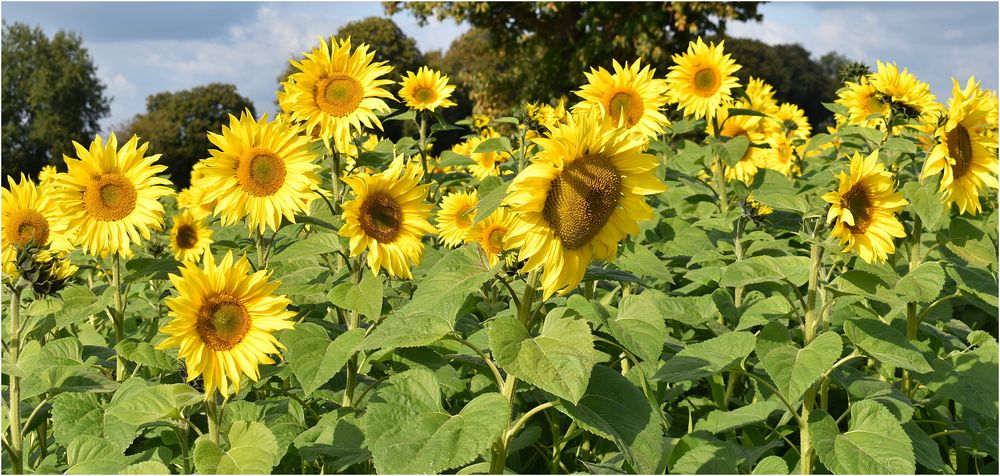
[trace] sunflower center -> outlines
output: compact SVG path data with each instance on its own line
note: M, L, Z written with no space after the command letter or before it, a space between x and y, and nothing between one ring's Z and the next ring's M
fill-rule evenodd
M363 98L364 91L360 82L356 78L341 74L323 79L317 84L316 99L317 106L326 113L336 117L344 117L355 111Z
M88 214L100 221L115 221L125 218L135 209L137 197L136 189L130 181L122 175L117 173L108 173L92 179L84 193L84 204Z
M420 87L413 92L413 97L416 101L420 103L431 103L436 99L436 95L434 91L430 88L424 87Z
M607 106L612 119L616 124L619 120L624 112L626 126L631 127L638 123L642 116L643 108L643 103L641 98L633 92L629 91L623 91L617 93L610 98Z
M194 248L198 241L198 234L194 227L186 224L178 227L176 241L178 248L187 250Z
M491 254L500 254L503 250L504 238L507 231L506 227L494 226L489 229L481 243L481 245L485 251Z
M470 206L468 207L464 207L457 212L455 216L455 223L457 227L464 229L471 227L472 223L472 213L471 213L474 209L474 207Z
M694 85L696 93L703 96L709 96L715 93L719 86L719 79L717 74L713 68L706 67L697 71L694 75L693 85Z
M853 233L860 234L865 233L871 223L872 202L867 191L863 186L856 185L841 197L841 206L849 209L853 216L854 222L854 226L847 226Z
M361 204L359 216L360 226L367 235L382 243L388 243L394 241L402 226L402 212L400 207L390 196L379 193L369 197Z
M884 102L879 99L875 94L871 94L868 98L866 102L866 107L869 115L874 114L884 114L886 110L887 106Z
M236 298L227 294L220 294L205 300L198 312L196 328L203 342L210 348L217 351L229 350L239 344L250 330L252 322L246 307Z
M591 154L580 158L569 164L552 183L551 190L546 198L543 215L567 249L573 250L582 247L598 234L611 217L622 195L622 182L620 172L604 157L598 154Z
M246 155L247 159L240 161L237 167L237 179L242 189L253 196L261 197L274 195L281 187L285 181L286 169L284 161L274 155L271 151L260 148L253 148Z
M959 178L964 176L967 172L972 162L972 147L970 135L968 131L962 124L958 124L955 128L946 133L946 137L949 155L955 162L952 167L952 171L954 178Z
M28 209L19 209L10 213L4 227L3 241L5 245L8 243L15 246L23 246L31 242L38 245L43 245L48 242L49 230L48 223L44 216L36 210Z

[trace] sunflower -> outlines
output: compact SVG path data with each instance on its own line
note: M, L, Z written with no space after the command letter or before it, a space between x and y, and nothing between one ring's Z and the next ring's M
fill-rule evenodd
M490 266L495 266L504 252L512 248L508 233L514 224L514 216L504 207L500 207L480 222L475 224L469 232L467 241L479 244L488 259Z
M760 123L763 118L756 116L741 115L728 117L728 107L719 108L717 119L722 126L718 135L731 139L741 136L746 137L751 145L735 164L725 168L725 177L727 181L738 180L749 185L753 180L759 169L766 167L774 161L775 150L758 147L753 147L753 144L764 144L767 140L767 136L760 131ZM708 131L711 135L715 135L715 124L709 124Z
M873 115L884 116L889 113L889 105L885 103L877 90L870 82L867 76L863 76L858 83L848 81L838 92L838 97L834 102L848 108L848 117L843 117L837 114L838 123L843 122L847 124L874 127L885 124L882 119Z
M157 345L158 350L179 347L178 356L185 360L188 382L200 375L204 375L206 401L218 390L225 399L230 395L230 383L234 388L234 393L239 391L241 374L255 381L259 379L259 365L275 363L267 354L279 354L278 348L284 348L273 335L275 331L293 328L293 323L287 320L296 314L286 309L290 302L284 295L273 295L280 282L268 281L268 273L262 270L250 274L250 264L244 256L235 262L231 251L218 264L210 252L205 252L201 267L195 262L187 261L180 270L180 276L170 273L169 278L178 294L165 300L172 320L159 330L169 336Z
M171 181L155 175L166 170L166 166L153 164L161 155L145 156L149 143L138 144L138 137L134 136L119 149L116 136L112 132L106 144L98 135L88 148L74 142L78 159L64 156L68 172L58 174L53 192L56 203L61 204L67 227L74 230L73 241L82 247L85 253L106 256L110 254L131 255L130 246L142 239L150 239L150 229L162 230L164 209L158 199L173 193Z
M908 203L896 189L893 177L878 160L878 150L865 157L856 152L851 161L849 175L841 171L837 176L839 184L838 190L824 194L821 198L831 204L828 214L828 222L835 222L832 233L845 247L842 252L855 251L864 262L885 262L889 254L894 252L893 238L901 238L905 236L904 228L894 213L903 209Z
M765 141L771 148L770 153L766 153L767 160L765 167L771 169L776 170L786 176L791 176L797 174L798 168L795 159L795 152L790 138L782 132L777 132L768 136Z
M780 103L777 110L772 116L779 121L781 126L780 130L789 136L789 138L803 141L808 140L811 134L811 127L803 110L794 104L788 103Z
M640 69L640 59L623 67L613 59L613 74L602 67L584 74L588 83L575 93L584 100L573 107L573 111L584 113L594 110L600 111L603 115L611 118L612 122L647 137L654 137L662 132L664 127L670 124L668 119L660 110L666 103L666 82L661 79L654 79L655 70L648 65Z
M961 213L977 214L981 211L980 192L988 187L998 188L997 140L988 134L990 128L989 117L995 114L996 103L980 90L978 82L972 76L963 91L958 82L954 80L947 121L935 134L938 142L931 151L923 167L922 178L941 173L939 190L946 205L957 204Z
M283 217L294 223L295 212L308 212L310 203L316 196L314 189L318 188L320 181L316 171L319 167L315 162L317 153L306 136L300 135L295 125L281 121L268 122L266 113L259 122L246 109L238 119L231 114L229 127L223 125L222 134L209 133L208 138L218 149L210 149L211 158L206 159L202 181L197 185L205 191L203 200L216 201L215 214L220 216L224 225L232 224L246 217L250 228L262 232L267 228L277 230Z
M644 201L644 196L665 191L665 186L654 173L659 161L653 156L643 152L644 138L618 128L608 118L602 119L592 114L580 115L574 114L566 125L557 126L544 137L534 140L541 150L527 167L511 182L506 200L517 220L509 232L509 246L520 248L520 259L527 260L524 271L543 268L542 286L545 298L556 292L567 294L581 281L591 259L613 260L616 254L618 242L628 234L639 233L637 221L653 217L652 208Z
M441 240L447 247L457 247L466 239L469 232L472 227L476 209L479 203L478 192L474 190L470 192L455 192L444 197L441 202L441 208L437 213L437 223Z
M473 125L476 130L481 130L487 128L490 124L492 120L489 116L485 115L478 114L474 114L472 122Z
M16 276L15 260L19 249L31 244L59 253L69 252L74 248L69 239L66 223L58 212L57 203L50 199L48 194L42 193L41 187L36 187L35 183L21 174L19 182L15 182L13 177L8 176L8 188L2 188L2 206L0 212L2 221L2 271L9 276Z
M404 166L404 158L398 155L388 169L378 174L372 175L364 172L343 178L356 195L354 199L344 203L344 224L338 233L350 239L351 256L356 256L368 249L367 262L375 273L382 267L392 276L412 278L409 265L419 263L424 250L422 236L437 232L427 220L432 205L425 203L428 185L418 184L423 174L420 165L413 163Z
M55 166L47 165L43 166L38 175L38 184L41 188L53 182L58 172Z
M391 80L381 78L393 69L384 61L372 63L376 53L369 50L369 45L362 43L351 53L351 38L341 41L332 38L330 45L321 37L321 46L305 54L305 60L290 62L299 71L289 76L288 80L282 84L283 90L277 93L280 107L290 114L292 120L304 123L306 134L313 134L316 130L328 148L331 137L338 144L347 144L351 130L361 131L362 127L383 129L375 112L390 110L384 99L394 99L392 94L382 87L392 84Z
M185 210L175 215L170 235L170 247L178 261L198 261L202 254L206 252L213 241L211 228L207 226L204 215L189 210Z
M567 117L567 112L565 106L566 98L561 98L555 106L543 103L526 102L524 106L526 117L540 128L549 129L554 127L558 124L565 124Z
M759 112L772 117L776 115L778 111L778 106L774 98L775 92L773 87L761 79L750 76L745 89L745 97L736 102L735 107L748 109ZM774 128L774 121L765 120L760 122L760 127L770 130Z
M704 118L714 116L716 110L732 97L731 90L739 87L738 79L733 74L742 67L723 52L724 40L716 46L713 42L710 47L699 37L696 42L689 43L687 52L682 55L673 55L673 60L676 64L671 66L666 78L667 84L667 96L671 102L678 103L685 115L697 118Z
M415 74L411 71L406 74L399 83L401 88L398 94L403 101L411 108L417 110L428 110L433 111L439 108L443 109L457 105L449 99L455 89L454 85L448 85L448 76L422 65Z
M891 107L895 105L901 109L903 113L913 118L920 117L925 120L929 120L933 115L943 112L943 107L936 102L936 98L931 92L928 84L919 80L905 68L900 72L895 63L885 63L877 61L877 71L870 75L870 82L876 91L882 95Z
M500 165L506 161L508 157L501 153L493 151L483 152L474 152L477 147L487 139L491 138L502 137L496 131L489 129L486 136L473 137L453 148L454 151L463 155L470 157L475 163L468 166L469 171L476 179L481 181L490 176L497 176L501 175Z

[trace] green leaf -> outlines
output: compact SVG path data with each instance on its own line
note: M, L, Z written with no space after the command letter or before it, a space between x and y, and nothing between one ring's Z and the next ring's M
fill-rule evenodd
M384 278L373 273L366 269L360 283L342 283L334 287L329 294L329 300L339 307L357 312L373 320L377 320L381 315L384 284Z
M68 365L60 364L41 369L33 373L23 381L22 398L27 399L45 393L76 392L88 392L105 393L114 391L117 387L117 383L97 372L94 368L87 364Z
M968 409L995 420L998 414L997 404L998 384L998 359L999 352L996 341L991 338L974 349L953 355L946 359L933 359L934 372L925 379L928 387L933 391L932 400L937 401L953 400Z
M539 336L533 337L515 317L507 315L497 317L488 328L490 347L499 365L516 377L575 404L579 402L588 386L592 369L598 358L593 346L593 336L586 322L562 316L551 311L546 317Z
M582 428L614 443L633 467L635 473L655 473L662 452L661 443L660 418L653 412L660 412L649 404L640 389L619 373L603 365L598 365L594 367L589 384L583 397L575 404L564 402L556 408L570 417Z
M778 390L791 402L797 401L837 360L841 355L843 349L840 335L834 332L825 332L816 337L809 345L801 349L797 349L791 346L784 346L773 349L762 359L762 366L777 385Z
M193 457L196 469L199 473L232 474L270 474L273 464L274 455L278 449L273 435L266 426L258 422L251 422L239 421L233 423L226 435L229 449L225 451L209 439L208 435L200 436L195 442Z
M161 370L176 371L179 366L178 360L166 352L156 349L151 343L129 338L118 343L115 347L115 351L130 361Z
M751 257L734 263L723 268L721 279L719 285L727 287L738 287L784 279L788 279L792 284L798 286L804 284L808 279L809 261L808 257L792 256L773 257L764 255Z
M772 455L761 459L754 468L751 474L758 475L776 474L785 475L789 474L788 464L781 457Z
M905 184L902 188L905 196L910 203L907 207L912 210L921 218L923 225L927 230L934 231L940 229L944 221L947 217L947 210L943 205L933 188L925 186L916 181L912 181Z
M741 312L739 322L736 330L747 330L753 327L761 325L766 325L773 320L788 317L793 311L789 303L784 297L778 296L770 296L770 297L757 301L753 303Z
M361 423L355 415L352 409L342 409L325 414L315 426L299 434L294 440L294 444L298 449L299 453L306 462L312 462L321 456L326 456L325 462L335 471L343 472L348 466L370 460L371 454L364 445L365 436L361 429Z
M644 360L654 362L659 360L667 334L666 326L657 306L651 293L644 293L637 295L625 296L618 305L618 314L616 318L608 322L612 334L624 347Z
M645 246L637 244L631 249L625 249L616 262L617 267L625 271L630 272L638 276L645 276L672 282L672 276L664 261L660 260L656 255Z
M113 474L125 469L131 461L123 455L123 451L119 451L108 442L101 438L90 435L81 435L70 442L66 448L67 469L64 474Z
M150 460L133 464L118 473L120 474L125 475L171 475L170 469L160 461Z
M52 428L56 441L64 447L81 435L87 435L99 437L120 453L124 452L136 437L137 426L126 423L114 416L106 414L104 408L94 393L65 393L59 395L52 400Z
M939 448L938 443L932 440L913 420L903 424L903 428L913 445L916 462L925 468L938 473L947 473L949 469L942 459Z
M452 167L458 167L470 165L477 163L473 159L450 150L446 150L441 153L440 159L437 165L442 168L451 166Z
M643 293L652 293L662 316L666 319L690 326L698 326L714 318L719 314L711 295L695 296L667 296L660 292L648 290Z
M132 282L140 278L151 279L167 279L169 273L177 274L181 263L172 258L136 258L128 261L125 266L129 273L124 276L124 282Z
M364 337L365 330L360 328L350 330L331 340L326 330L321 326L310 323L300 323L293 329L281 333L280 340L288 350L287 356L288 364L302 387L304 397L308 396L332 378L347 362L357 349Z
M512 149L510 141L505 137L496 137L487 139L479 143L473 151L473 153L504 152L511 151Z
M898 305L900 302L890 283L887 282L881 277L863 270L850 270L843 273L833 280L834 287L841 292L862 296L866 298L893 305Z
M203 400L203 395L187 384L170 384L150 385L139 388L130 384L129 386L122 385L120 389L123 393L127 393L127 397L118 394L107 410L108 415L114 416L131 425L142 425L162 420L180 417L180 409ZM129 380L136 380L143 381L140 377L134 377Z
M836 422L827 412L821 409L814 409L810 414L808 422L810 434L817 458L828 468L832 470L836 465L834 453L834 443L840 432Z
M718 434L766 420L775 411L785 408L781 402L774 400L768 400L752 403L731 411L713 410L695 425L695 431L704 430L714 434Z
M914 474L916 470L914 453L910 439L895 417L882 405L873 401L867 400L855 403L851 407L851 417L848 432L836 436L833 447L833 467L826 465L834 472L840 474Z
M414 347L433 343L454 329L455 322L468 297L481 289L482 284L494 276L494 272L473 247L461 247L448 253L436 263L418 285L411 301L384 319L380 325L363 341L359 350L400 347Z
M303 259L315 261L319 255L333 253L342 249L337 233L333 232L314 232L310 234L308 239L300 240L296 240L286 247L277 252L269 258L269 263L275 263L299 259Z
M729 333L701 342L689 345L672 357L668 358L666 362L654 376L653 380L669 382L678 382L698 379L731 369L736 366L753 351L755 344L755 336L751 333L742 331Z
M897 293L903 297L909 302L915 302L928 303L936 299L940 294L945 283L945 278L944 271L938 262L923 262L896 283L895 289Z
M714 439L710 439L689 449L678 458L669 472L675 474L738 474L737 467L742 458L741 449L733 443Z
M922 373L927 373L933 370L924 357L906 338L903 334L891 327L875 319L853 319L844 322L844 331L848 338L858 347L877 360L884 364L907 369Z
M727 166L733 166L739 162L750 146L750 141L746 136L740 135L729 140L721 144L718 144L713 147L715 154L723 159Z
M996 277L991 273L983 269L963 266L949 266L946 270L947 274L956 283L956 287L961 291L963 295L973 297L987 304L992 312L996 313L998 305L998 298L997 293L998 287Z
M411 109L405 111L385 119L387 121L407 121L416 120L416 111Z
M426 369L413 369L391 377L385 386L378 389L369 404L367 412L363 419L364 431L378 473L435 473L465 465L487 450L506 428L509 422L510 410L506 398L498 393L485 393L473 398L456 416L446 412L442 406L439 384L434 373Z
M746 116L767 117L771 117L766 114L762 112L750 109L740 108L728 108L728 112L729 116Z
M990 237L985 233L986 225L975 223L967 218L959 217L951 220L947 239L940 240L945 247L956 255L970 264L981 267L997 267L997 246ZM996 229L995 223L992 228Z
M114 292L111 286L106 287L100 296L95 295L90 289L84 286L71 286L63 290L60 294L63 300L61 310L55 313L56 329L76 324L93 315L103 312L109 306L113 299Z
M506 196L510 181L502 181L495 177L487 177L481 184L478 190L479 200L476 215L473 223L478 223L492 214L502 203Z
M772 321L761 329L757 335L755 349L758 359L762 361L769 352L780 347L792 344L786 325L778 321Z

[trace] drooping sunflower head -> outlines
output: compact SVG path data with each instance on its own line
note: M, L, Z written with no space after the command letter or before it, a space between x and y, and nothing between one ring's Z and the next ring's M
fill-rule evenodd
M896 189L893 176L878 159L878 150L865 157L857 153L851 158L850 175L840 171L837 177L839 185L837 190L824 194L822 199L831 204L828 214L828 222L834 222L832 233L845 247L842 252L854 251L863 261L880 263L885 262L889 254L895 253L893 239L905 237L904 228L894 213L903 209L908 203Z
M936 131L937 144L933 147L924 164L922 178L941 173L939 188L942 199L949 206L954 202L962 213L978 214L981 210L980 192L991 188L996 189L998 185L997 141L995 136L990 135L990 116L995 114L996 103L979 88L979 84L971 77L964 90L957 81L953 80L953 89L946 123Z
M862 76L858 82L846 82L844 87L838 91L838 97L834 102L848 108L848 117L844 118L838 117L838 121L842 121L848 124L872 127L885 124L881 118L889 113L889 106L883 99L883 95L869 82L869 76Z
M157 345L158 349L179 348L178 357L185 360L188 381L200 375L204 376L206 401L217 389L224 398L239 390L241 376L245 375L255 382L259 379L259 364L274 364L271 354L279 354L278 348L283 348L273 334L279 330L293 328L293 323L289 319L296 313L286 310L291 301L284 296L274 294L280 282L269 281L267 271L250 272L250 265L245 256L235 261L230 251L218 264L210 252L205 252L201 267L195 262L187 261L180 270L180 275L168 275L178 295L165 300L172 320L159 330L168 336Z
M666 103L666 81L654 78L655 70L648 65L640 68L640 59L630 64L626 63L624 67L613 60L613 74L602 67L584 74L589 82L574 93L584 99L573 107L573 111L586 112L592 110L598 110L615 124L649 137L657 136L669 122L667 118L660 110Z
M616 255L619 241L627 235L639 233L637 221L652 218L652 210L643 197L664 191L665 187L655 173L659 160L643 151L643 138L619 128L608 119L603 120L592 114L582 115L574 114L566 125L556 127L544 137L534 140L541 150L511 184L506 202L517 219L509 233L511 246L520 248L520 258L527 261L525 271L543 268L542 287L546 297L555 292L568 293L579 283L592 259L612 260Z
M18 251L28 246L34 246L55 252L64 253L73 250L66 224L59 211L57 204L32 181L21 174L19 182L15 182L13 177L8 176L8 187L2 189L2 204L0 210L2 224L3 273L14 277L16 271L14 262Z
M212 242L212 230L207 224L205 215L189 210L185 210L175 215L170 235L170 247L178 261L198 261L202 254L207 252Z
M936 98L931 92L928 84L919 80L905 68L901 72L895 63L885 63L877 61L877 71L870 75L870 82L873 88L885 98L890 108L894 108L894 113L901 113L915 119L922 116L923 119L929 119L932 115L943 112L943 107L936 102Z
M211 157L205 160L203 179L197 184L205 193L203 200L216 203L214 212L220 216L224 225L232 224L246 217L249 227L262 232L266 228L277 230L283 217L294 223L295 212L308 212L311 201L317 196L313 190L319 186L316 161L318 154L305 136L299 134L295 125L282 121L267 121L266 113L258 122L247 110L238 119L230 114L230 125L222 127L222 134L209 133L208 138L217 148L209 150Z
M555 106L543 103L526 102L524 106L525 112L531 126L537 126L538 129L550 129L559 124L565 124L568 114L565 105L565 98L561 98Z
M329 44L321 36L320 46L305 54L305 60L290 62L299 71L289 76L278 96L279 104L284 111L290 113L292 120L303 123L307 134L317 132L329 148L329 141L333 139L336 143L347 142L352 129L360 132L362 127L382 129L380 121L375 115L375 111L386 111L390 108L383 99L394 99L391 93L382 87L394 82L381 78L393 69L385 61L372 63L375 55L364 42L352 51L351 38L343 40L332 39Z
M423 174L420 166L414 163L405 166L403 156L398 156L386 170L378 174L360 173L343 178L355 194L355 198L344 203L344 224L338 233L350 239L351 257L368 250L367 261L374 273L383 268L392 276L411 278L410 266L419 262L424 250L422 239L425 235L436 233L435 229L427 220L432 206L425 201L428 185L419 185Z
M733 74L742 67L723 52L724 42L707 46L699 36L696 42L690 42L686 53L673 56L674 64L667 76L667 95L671 102L678 103L685 115L697 118L712 117L720 106L732 97L731 91L739 86L738 80Z
M479 202L478 192L474 190L470 192L455 192L444 197L441 202L441 207L436 216L439 233L442 242L449 247L456 247L460 245L466 240L473 225L473 221Z
M504 207L500 207L487 217L473 226L468 235L468 241L479 245L488 259L490 266L494 266L498 263L504 252L512 249L509 232L514 222L514 216Z
M456 105L449 99L456 86L448 84L448 77L435 70L423 66L418 69L417 73L407 72L399 83L402 87L399 92L400 97L408 107L417 110L428 110L433 111L439 108L443 109Z
M58 174L53 195L61 205L68 229L74 230L73 239L86 253L103 256L110 254L130 255L130 245L149 238L151 229L162 230L164 209L158 198L173 194L170 181L155 175L166 170L164 165L153 165L160 155L145 156L149 143L138 144L139 138L135 135L119 149L117 139L112 132L106 144L98 135L88 148L74 142L78 158L63 157L68 168L66 173Z

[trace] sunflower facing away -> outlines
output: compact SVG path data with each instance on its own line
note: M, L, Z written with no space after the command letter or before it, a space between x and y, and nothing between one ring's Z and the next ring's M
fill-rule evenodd
M229 398L231 384L234 392L239 392L241 373L256 382L259 378L259 365L275 363L267 354L279 354L278 348L284 348L273 335L275 331L293 328L293 323L289 319L296 313L286 310L291 301L283 295L273 295L280 283L276 281L268 281L268 273L262 270L250 274L250 264L244 256L235 262L231 251L217 264L211 252L205 252L201 268L194 262L186 262L180 270L180 276L170 273L169 278L179 295L165 299L172 320L159 330L169 336L157 345L158 349L179 348L178 357L185 360L188 382L200 375L204 375L206 401L217 389L224 398Z
M666 82L661 79L654 79L655 70L646 65L640 69L640 59L631 64L627 63L623 67L614 59L613 64L614 75L602 67L585 74L588 83L575 93L583 99L572 109L583 113L596 109L606 116L610 117L613 123L620 124L627 129L649 137L654 137L662 132L669 123L668 118L659 110L668 102L665 96Z
M134 136L119 149L116 136L112 132L106 144L98 135L88 148L74 142L78 159L64 156L68 171L58 175L53 193L56 202L61 204L68 229L74 230L73 239L86 253L103 256L110 254L131 255L130 246L142 239L150 239L150 229L162 230L164 209L158 199L173 193L170 181L155 175L166 170L166 166L153 164L161 155L145 156L149 143L138 144L138 137Z
M427 220L432 206L424 201L428 185L419 185L422 174L421 166L414 163L404 166L404 158L398 155L391 165L383 172L373 175L362 172L342 179L354 190L355 198L344 203L344 224L338 233L350 239L351 257L368 250L367 263L376 274L380 268L384 269L392 276L411 278L410 265L418 263L422 257L424 246L421 240L425 234L432 234L437 231Z
M903 209L908 203L896 189L893 177L878 160L878 150L865 157L856 152L851 161L849 175L841 171L837 176L839 184L838 190L824 194L821 198L831 204L828 214L828 222L834 222L832 233L845 247L842 252L855 251L863 261L882 263L895 251L893 239L905 237L904 228L894 213Z
M348 142L351 130L361 131L362 127L382 129L380 121L375 115L375 111L388 111L389 107L383 99L393 99L393 95L382 86L393 84L391 80L381 78L393 69L385 61L372 63L375 53L363 42L353 52L350 38L340 41L332 38L329 44L321 37L320 47L304 54L305 60L290 63L300 71L291 75L277 94L281 109L291 114L292 120L304 123L307 134L313 134L316 130L329 149L329 142L332 138L338 144Z
M870 75L870 82L874 89L880 93L890 102L902 108L904 112L914 118L921 115L923 120L930 120L932 116L943 111L943 107L936 102L936 98L931 92L928 84L919 80L905 68L900 72L895 63L885 63L877 61L877 71Z
M652 218L653 212L643 196L665 191L665 185L654 175L659 161L653 156L643 152L644 138L617 128L612 121L589 115L574 115L566 125L558 126L544 137L534 140L541 150L527 167L511 183L506 201L517 220L509 232L509 246L520 248L520 259L527 260L524 271L543 268L542 287L545 298L556 292L567 294L582 280L587 267L593 259L612 260L616 254L619 241L627 235L639 233L637 221Z
M190 210L185 210L175 215L170 235L170 247L178 261L198 261L202 254L206 252L213 241L212 237L213 231L206 223L206 216Z
M978 214L981 210L980 191L998 187L997 139L988 133L990 128L989 119L991 113L995 115L996 102L981 90L974 78L970 78L964 90L954 79L952 97L949 103L948 120L936 133L938 142L931 151L924 165L922 178L941 173L939 189L943 200L948 206L954 202L962 213Z
M68 238L66 223L57 212L57 203L53 201L32 181L21 174L19 182L15 182L13 177L8 176L8 187L2 189L2 206L0 210L2 217L2 265L4 274L15 276L15 260L19 249L31 243L55 252L64 253L74 249Z
M294 223L295 212L308 212L311 201L317 197L315 190L320 182L316 171L319 167L315 162L317 154L306 137L299 134L295 125L282 121L267 121L266 113L259 122L247 110L238 119L230 114L230 126L223 126L221 134L209 133L208 138L218 149L210 149L211 157L205 160L202 180L196 185L204 191L203 201L216 201L215 214L220 216L224 225L232 224L246 217L249 228L262 232L267 228L277 230L283 217Z
M696 118L713 117L716 110L732 97L731 90L739 87L738 79L733 74L742 67L723 52L724 40L716 46L713 42L710 47L699 37L696 42L689 43L687 52L682 55L673 55L673 60L676 64L670 67L670 72L666 75L667 87L667 95L671 102L678 103L684 114Z
M441 207L436 215L439 234L443 243L449 247L455 247L460 245L465 241L472 226L479 200L478 191L474 190L470 192L455 192L444 197L441 201Z
M491 267L495 266L504 252L513 248L508 233L513 225L514 216L504 207L499 207L490 215L474 225L469 232L467 241L478 244L484 252Z
M416 74L411 71L398 83L402 86L399 92L400 97L408 107L417 110L428 110L433 111L439 108L443 109L456 105L449 99L455 89L454 85L448 85L448 77L423 65L418 70Z

